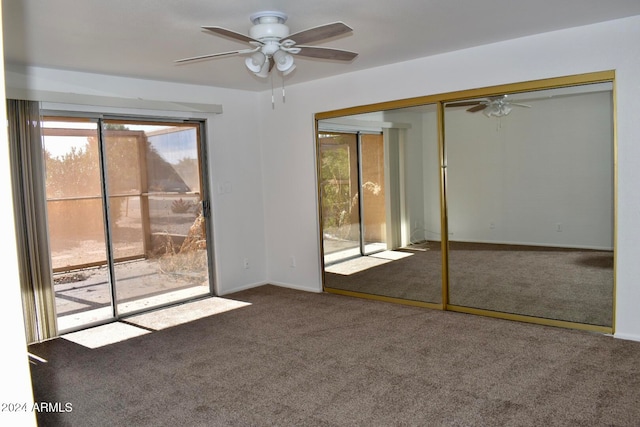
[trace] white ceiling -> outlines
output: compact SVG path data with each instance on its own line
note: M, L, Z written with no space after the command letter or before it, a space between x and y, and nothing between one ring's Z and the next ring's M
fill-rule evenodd
M352 34L320 42L314 45L356 51L360 56L348 63L296 58L297 69L286 78L288 85L344 73L529 35L636 15L640 15L640 0L324 0L317 1L283 0L2 0L5 65L10 70L27 65L257 91L270 89L270 81L257 78L247 70L240 56L214 59L183 65L173 64L176 59L246 48L245 44L200 30L201 26L221 26L246 34L251 25L249 16L257 11L274 10L285 12L289 17L287 24L293 32L340 20L354 29Z

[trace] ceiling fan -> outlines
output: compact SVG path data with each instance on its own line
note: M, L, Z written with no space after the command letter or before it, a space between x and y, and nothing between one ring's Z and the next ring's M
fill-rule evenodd
M251 48L226 52L210 54L176 60L175 63L185 63L215 58L239 55L250 55L245 60L246 67L258 77L266 78L274 66L284 75L291 73L295 68L293 55L330 60L347 61L353 60L358 54L347 50L309 46L305 44L352 32L352 28L341 22L335 22L307 29L290 35L288 26L284 24L288 17L285 13L274 11L263 11L251 15L250 20L253 24L247 35L217 26L203 26L202 28L218 35L224 36L250 44Z
M526 104L516 103L509 100L507 95L506 95L491 96L486 99L475 101L469 101L455 102L447 104L448 107L452 107L471 106L465 111L473 113L481 111L486 117L500 117L508 115L512 110L513 106L528 108L532 106Z

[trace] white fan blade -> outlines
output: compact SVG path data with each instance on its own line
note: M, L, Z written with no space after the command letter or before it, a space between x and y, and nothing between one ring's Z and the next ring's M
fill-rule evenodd
M508 102L508 104L515 106L529 108L531 108L531 106L526 104L522 104L518 103Z
M301 50L297 55L301 56L333 60L349 61L354 59L359 54L354 52L338 49L310 46L295 46Z
M311 28L290 35L285 39L291 39L297 44L311 43L328 38L347 33L348 33L354 30L342 22L335 22Z
M210 54L175 60L174 63L182 63L201 60L227 56L242 55L240 54L252 53L258 50L259 48L254 49L248 49L232 51L212 54Z
M253 38L241 33L221 27L215 26L202 26L201 28L212 32L221 35L237 40L245 42L256 42L262 45L263 43Z

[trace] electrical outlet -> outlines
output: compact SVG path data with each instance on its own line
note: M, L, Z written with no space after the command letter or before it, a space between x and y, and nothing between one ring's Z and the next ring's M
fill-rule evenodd
M217 190L218 194L227 194L232 192L232 185L229 181L225 181L217 184Z
M557 223L556 226L556 231L558 232L562 232L562 223Z
M296 260L295 256L291 255L293 256L290 256L290 266L291 268L295 268L296 266Z
M244 258L243 263L243 268L245 269L249 269L250 265L249 264L249 260L248 258Z

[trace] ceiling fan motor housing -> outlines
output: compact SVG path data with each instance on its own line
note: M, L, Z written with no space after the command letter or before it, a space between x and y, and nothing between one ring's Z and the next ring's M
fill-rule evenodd
M266 12L261 12L251 15L250 20L255 24L250 28L249 33L250 37L260 41L279 40L285 38L290 34L288 26L283 25L287 18L286 14L279 12L268 11Z

